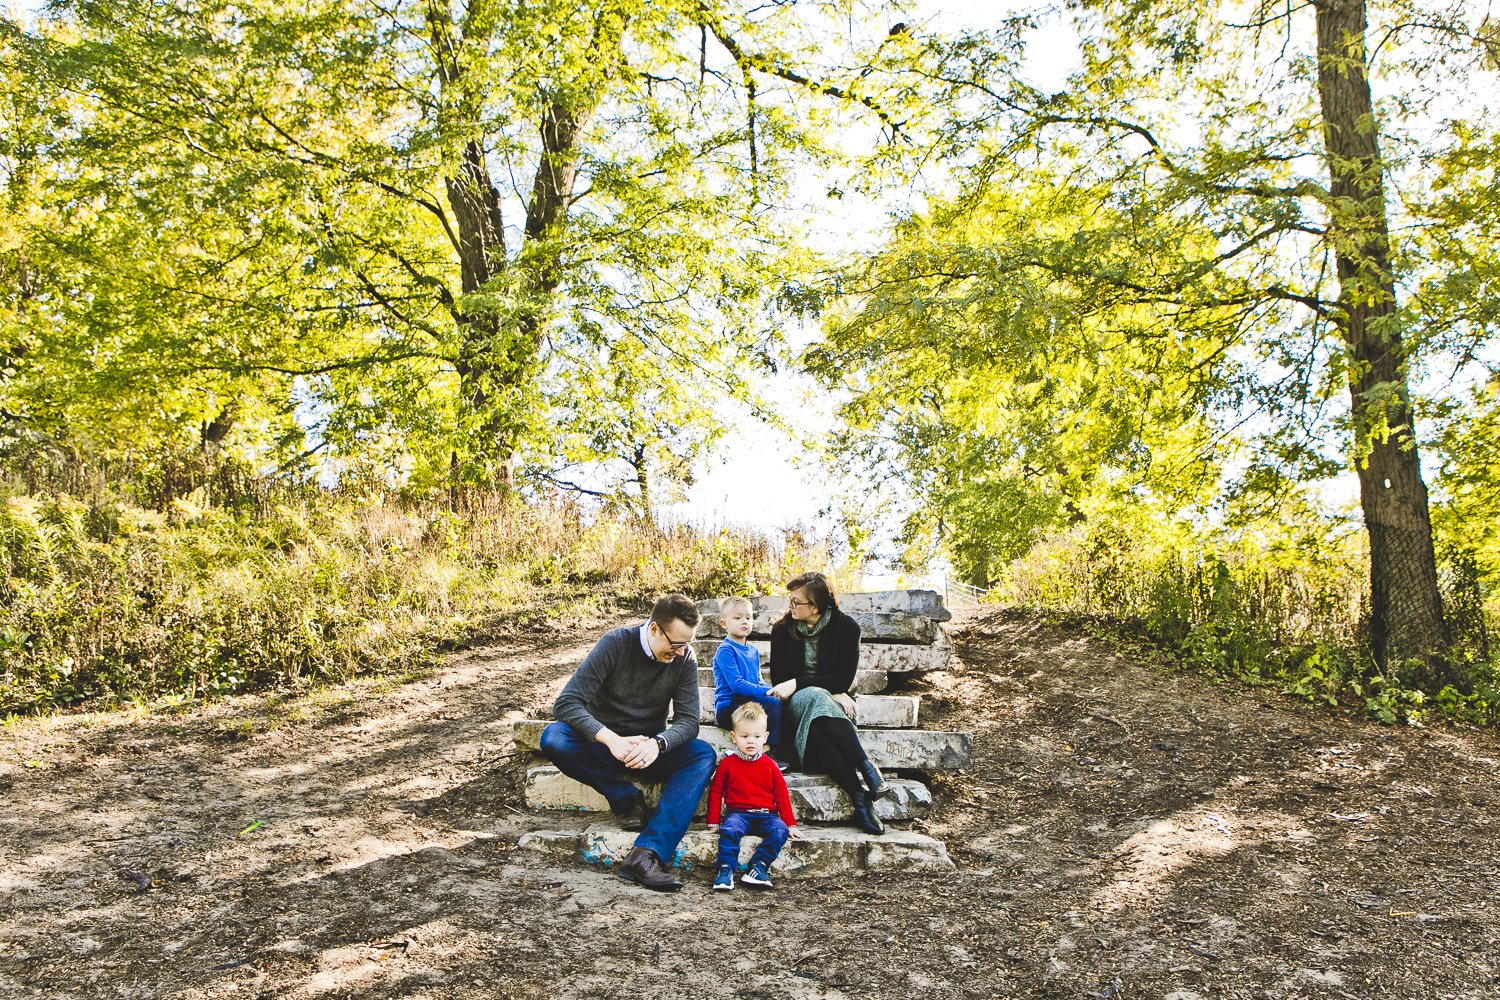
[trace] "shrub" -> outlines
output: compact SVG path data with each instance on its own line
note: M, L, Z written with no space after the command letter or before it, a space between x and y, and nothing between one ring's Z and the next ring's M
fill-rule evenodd
M216 696L263 687L339 680L361 672L423 662L436 650L515 615L532 616L584 594L637 605L668 589L702 596L777 586L819 553L728 530L704 535L684 528L659 529L638 521L588 517L567 503L488 500L462 516L433 505L316 495L306 500L228 510L177 496L164 514L105 498L86 504L70 497L11 495L0 516L0 712L39 711L91 699L149 699L165 695Z

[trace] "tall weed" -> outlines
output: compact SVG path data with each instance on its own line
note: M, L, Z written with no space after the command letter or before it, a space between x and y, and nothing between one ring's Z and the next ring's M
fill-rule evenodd
M1349 705L1385 722L1417 722L1434 708L1456 719L1488 725L1500 720L1497 676L1488 644L1484 600L1472 569L1454 560L1445 565L1448 599L1463 632L1454 654L1468 659L1474 690L1426 692L1406 687L1375 665L1367 647L1368 558L1362 533L1310 530L1308 518L1212 533L1167 520L1115 518L1104 527L1078 528L1044 539L1009 567L993 592L1001 601L1090 620L1117 634L1129 635L1169 649L1180 664L1203 672L1276 687L1290 695L1331 705Z
M271 686L333 680L427 659L437 649L513 618L534 619L578 596L638 606L660 591L681 590L699 597L771 589L806 567L827 568L825 551L736 532L703 533L587 514L563 502L529 503L482 497L462 516L434 504L403 504L391 498L311 498L234 510L208 505L192 495L174 498L161 513L97 494L86 503L65 495L4 497L0 530L0 712L38 711L91 699L150 699L165 695L212 696Z

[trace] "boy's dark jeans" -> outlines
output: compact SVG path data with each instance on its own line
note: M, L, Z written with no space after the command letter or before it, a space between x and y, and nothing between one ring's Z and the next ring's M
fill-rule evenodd
M541 750L562 772L600 792L618 813L628 807L638 792L632 781L662 784L660 800L634 845L652 850L665 868L672 866L679 842L687 829L715 769L717 755L706 742L696 739L663 753L650 766L636 771L619 762L602 743L584 740L566 723L553 721L542 733Z
M724 818L720 826L719 837L718 866L738 867L741 840L746 834L763 838L749 861L752 866L758 861L764 862L767 867L776 859L789 836L789 829L779 816L774 813L729 812Z

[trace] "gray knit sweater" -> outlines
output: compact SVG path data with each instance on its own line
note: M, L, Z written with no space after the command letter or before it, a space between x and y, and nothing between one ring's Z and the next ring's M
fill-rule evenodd
M647 656L640 642L640 625L612 629L598 641L556 699L553 708L553 717L570 725L582 739L593 741L603 727L623 736L662 734L669 751L696 738L699 731L699 700L697 664L690 646L667 665ZM666 728L668 705L672 705L672 727Z

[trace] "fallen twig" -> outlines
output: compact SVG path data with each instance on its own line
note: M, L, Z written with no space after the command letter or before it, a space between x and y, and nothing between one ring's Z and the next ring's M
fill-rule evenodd
M1133 738L1133 731L1125 724L1116 719L1098 712L1091 711L1089 716L1112 724L1122 729L1128 738Z
M254 961L253 956L237 960L222 963L210 967L211 971L218 971L232 969L249 964Z

